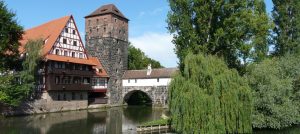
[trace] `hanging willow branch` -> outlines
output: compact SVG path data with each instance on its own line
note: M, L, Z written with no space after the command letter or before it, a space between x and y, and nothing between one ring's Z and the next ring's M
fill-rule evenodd
M170 90L169 94L170 102L170 109L172 118L171 122L172 126L177 132L189 134L192 133L252 133L251 120L251 110L252 106L250 89L245 80L241 77L239 75L236 70L230 70L222 60L212 56L193 55L189 54L184 62L185 66L183 74L177 74L170 84Z

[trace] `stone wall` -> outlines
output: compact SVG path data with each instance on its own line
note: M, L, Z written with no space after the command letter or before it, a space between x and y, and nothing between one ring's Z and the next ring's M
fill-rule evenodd
M87 92L60 92L56 92L53 91L49 92L43 92L40 99L37 99L30 101L23 102L19 107L7 107L7 106L0 112L4 115L19 115L30 114L41 113L56 112L73 110L86 109L88 106L88 99ZM60 96L60 98L57 97Z
M107 95L109 96L109 104L114 105L118 105L122 104L122 77L124 73L127 69L128 61L128 42L126 41L121 40L113 38L90 38L87 42L86 48L91 55L96 57L99 58L104 68L107 72L110 78L109 77L108 86L108 91Z

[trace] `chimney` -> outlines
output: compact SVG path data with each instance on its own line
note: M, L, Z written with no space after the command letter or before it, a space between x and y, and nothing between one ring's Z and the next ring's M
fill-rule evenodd
M151 74L152 70L151 65L150 63L148 66L147 72L147 76Z

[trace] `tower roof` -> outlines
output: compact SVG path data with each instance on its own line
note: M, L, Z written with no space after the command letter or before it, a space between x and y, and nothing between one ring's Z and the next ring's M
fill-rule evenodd
M114 4L107 4L109 5L104 5L99 8L87 16L84 17L87 18L97 16L108 14L113 14L120 17L125 19L128 20L118 9Z

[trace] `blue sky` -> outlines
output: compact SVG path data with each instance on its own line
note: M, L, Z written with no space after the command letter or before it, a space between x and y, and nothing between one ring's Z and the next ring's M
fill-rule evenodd
M54 19L69 15L73 15L80 33L84 38L84 16L88 15L99 7L105 4L115 4L124 15L130 20L129 25L129 41L135 46L141 49L150 57L161 62L166 67L176 67L178 61L174 52L174 45L171 43L172 37L166 29L167 25L166 21L167 13L169 9L167 0L4 0L8 7L10 9L17 14L17 18L20 24L26 29L39 25ZM272 0L265 0L268 12L272 11Z

